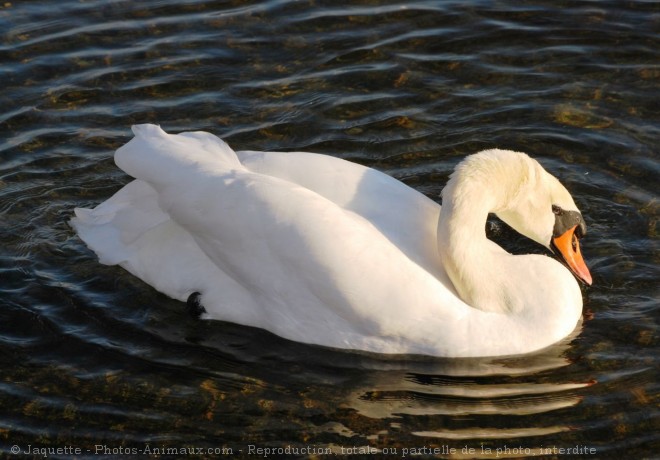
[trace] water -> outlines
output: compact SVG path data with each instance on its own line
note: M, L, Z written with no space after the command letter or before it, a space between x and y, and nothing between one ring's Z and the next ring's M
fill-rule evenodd
M6 454L17 448L23 457L78 458L144 457L167 448L201 448L203 458L264 456L272 448L289 449L292 458L329 458L325 448L341 457L376 451L375 458L434 452L441 458L531 457L660 458L658 395L658 181L660 10L656 2L485 2L173 1L64 0L56 2L14 1L0 3L0 364L0 447ZM335 155L383 170L436 200L453 166L468 153L495 146L526 151L536 157L571 190L590 227L582 248L594 276L594 286L584 289L585 321L573 337L540 353L510 358L462 360L385 356L335 351L288 342L266 332L221 322L200 322L188 317L180 303L164 297L119 268L100 265L67 225L74 206L94 207L130 180L113 165L112 152L130 138L131 123L157 122L169 131L201 129L216 133L238 149L310 150ZM541 250L495 223L492 237L514 252Z

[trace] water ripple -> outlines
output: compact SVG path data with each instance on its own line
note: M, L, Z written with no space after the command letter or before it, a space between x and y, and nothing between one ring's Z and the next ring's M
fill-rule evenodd
M434 2L337 3L279 0L261 2L64 0L54 8L46 2L6 2L0 6L0 73L3 79L0 120L0 361L3 365L0 381L0 447L65 443L93 448L99 442L138 447L150 442L169 446L221 444L238 450L250 443L264 447L285 445L407 447L423 444L448 447L523 445L533 457L549 447L592 445L601 457L650 457L657 442L657 348L658 210L656 142L660 131L656 109L659 11L655 2L600 3ZM74 206L94 207L130 180L113 165L112 152L129 139L131 123L158 122L170 130L205 129L222 136L238 149L315 150L380 168L436 200L457 159L478 149L496 146L529 151L569 187L589 223L589 234L583 246L596 280L585 292L585 322L573 337L536 355L457 361L348 353L291 343L259 330L218 322L200 322L186 316L182 304L160 295L117 267L100 266L67 224ZM494 223L493 237L515 252L541 251Z

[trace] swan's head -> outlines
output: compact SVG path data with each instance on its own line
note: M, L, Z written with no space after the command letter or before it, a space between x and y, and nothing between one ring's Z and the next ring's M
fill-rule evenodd
M570 194L562 184L536 161L525 154L507 150L494 149L483 151L465 158L457 167L443 192L443 207L448 209L448 216L461 209L463 216L479 217L481 211L492 212L517 231L553 251L581 281L591 285L592 278L580 252L579 239L586 235L586 224ZM455 224L457 232L461 230L462 225ZM459 218L457 222L466 223Z
M509 184L508 191L501 203L501 208L494 211L498 217L520 233L543 245L555 253L568 268L582 281L590 285L593 280L581 254L579 240L586 235L586 224L571 195L561 183L544 169L537 161L524 154L508 151L503 165L507 179L502 178Z

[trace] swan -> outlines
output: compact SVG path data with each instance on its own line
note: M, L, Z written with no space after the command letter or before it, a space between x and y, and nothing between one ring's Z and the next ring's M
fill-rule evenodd
M493 149L470 155L459 163L442 192L442 206L390 176L370 168L330 156L303 152L233 151L226 143L208 132L165 133L158 125L133 125L134 138L115 152L116 165L135 179L94 209L76 208L70 224L103 265L119 265L167 296L196 305L202 317L262 328L290 340L336 348L391 354L419 354L448 357L475 357L523 354L542 349L569 335L581 320L582 294L576 278L589 285L593 280L580 252L579 239L586 234L586 223L568 191L536 161L523 153ZM515 230L557 253L562 262L540 254L512 255L485 236L487 214L494 213Z

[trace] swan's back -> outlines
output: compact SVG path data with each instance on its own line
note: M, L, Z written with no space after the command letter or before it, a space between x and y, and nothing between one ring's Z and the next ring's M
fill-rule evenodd
M322 196L348 212L353 212L367 220L411 259L428 271L447 282L446 275L437 258L437 245L436 232L440 206L430 199L392 177L371 168L330 156L304 152L271 152L239 151L237 154L242 164L250 171L275 177L297 184Z

